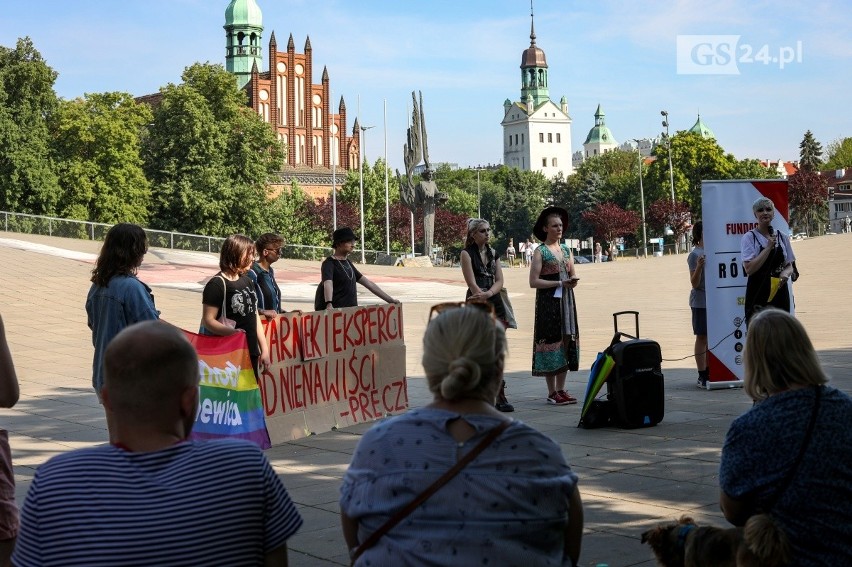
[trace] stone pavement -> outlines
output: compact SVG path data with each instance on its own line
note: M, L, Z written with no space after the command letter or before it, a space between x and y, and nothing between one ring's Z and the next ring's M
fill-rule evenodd
M506 369L509 399L516 405L514 416L553 437L578 475L586 515L581 565L608 563L611 567L654 564L650 550L638 542L642 530L687 513L701 523L726 525L718 507L718 465L723 438L731 420L751 406L742 389L706 391L696 389L685 255L644 259L621 258L613 263L579 265L577 296L582 339L581 372L569 375L569 390L582 397L591 363L612 337L612 312L624 310L640 311L640 335L661 343L666 384L666 416L657 427L638 430L578 430L579 406L548 407L543 379L530 377L534 293L527 285L528 272L523 268L505 269L506 281L521 329L508 331L510 351ZM8 267L0 275L0 307L21 384L21 399L13 410L0 410L0 426L10 431L20 505L36 468L54 454L107 441L104 415L90 386L92 348L84 307L90 273L99 243L0 232L0 263ZM314 436L275 447L266 452L306 520L303 528L289 543L292 566L348 565L348 557L339 526L337 501L340 481L365 424ZM799 314L836 386L852 394L852 347L847 334L852 316L852 304L846 299L852 254L852 234L839 234L794 243L802 278L794 285ZM422 376L420 343L431 303L464 298L464 283L459 268L403 268L364 266L363 272L404 303L410 406L424 406L430 399ZM163 319L194 331L200 318L200 290L205 280L216 272L217 255L151 249L139 273L142 280L152 285ZM287 307L310 309L319 271L319 262L283 261L276 267ZM362 295L362 303L376 299Z

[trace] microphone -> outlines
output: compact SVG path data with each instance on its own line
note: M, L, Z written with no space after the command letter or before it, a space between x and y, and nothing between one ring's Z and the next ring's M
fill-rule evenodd
M770 238L772 238L774 236L775 232L774 227L770 224L768 227L768 233ZM775 246L777 247L778 245L778 241L776 240Z

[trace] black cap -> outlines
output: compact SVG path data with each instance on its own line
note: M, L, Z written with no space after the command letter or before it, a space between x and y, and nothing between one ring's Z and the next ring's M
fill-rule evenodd
M333 247L342 242L355 241L358 239L352 229L348 227L343 227L334 231L332 239L332 245Z

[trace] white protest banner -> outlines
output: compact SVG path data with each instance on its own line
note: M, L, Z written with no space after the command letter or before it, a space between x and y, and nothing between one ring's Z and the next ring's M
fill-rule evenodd
M280 314L276 319L264 323L272 364L260 375L260 386L267 427L273 445L319 433L404 412L408 406L402 308L401 304L383 304L316 312Z
M709 351L707 357L709 373L708 389L715 389L742 386L743 373L742 358L746 332L744 317L745 294L747 277L742 266L741 243L742 236L757 225L752 208L754 201L761 197L769 198L775 204L776 214L773 224L775 230L790 238L787 180L725 180L725 181L702 181L702 205L704 246L706 258L705 275Z

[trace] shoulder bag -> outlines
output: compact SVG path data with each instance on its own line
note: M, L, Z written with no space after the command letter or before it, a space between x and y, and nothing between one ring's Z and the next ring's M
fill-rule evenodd
M484 450L493 443L512 422L506 421L491 430L487 436L475 447L439 478L416 497L407 505L388 520L372 534L351 553L351 564L354 565L355 561L367 550L374 546L385 534L414 511L417 507L428 499L453 478L467 465Z

